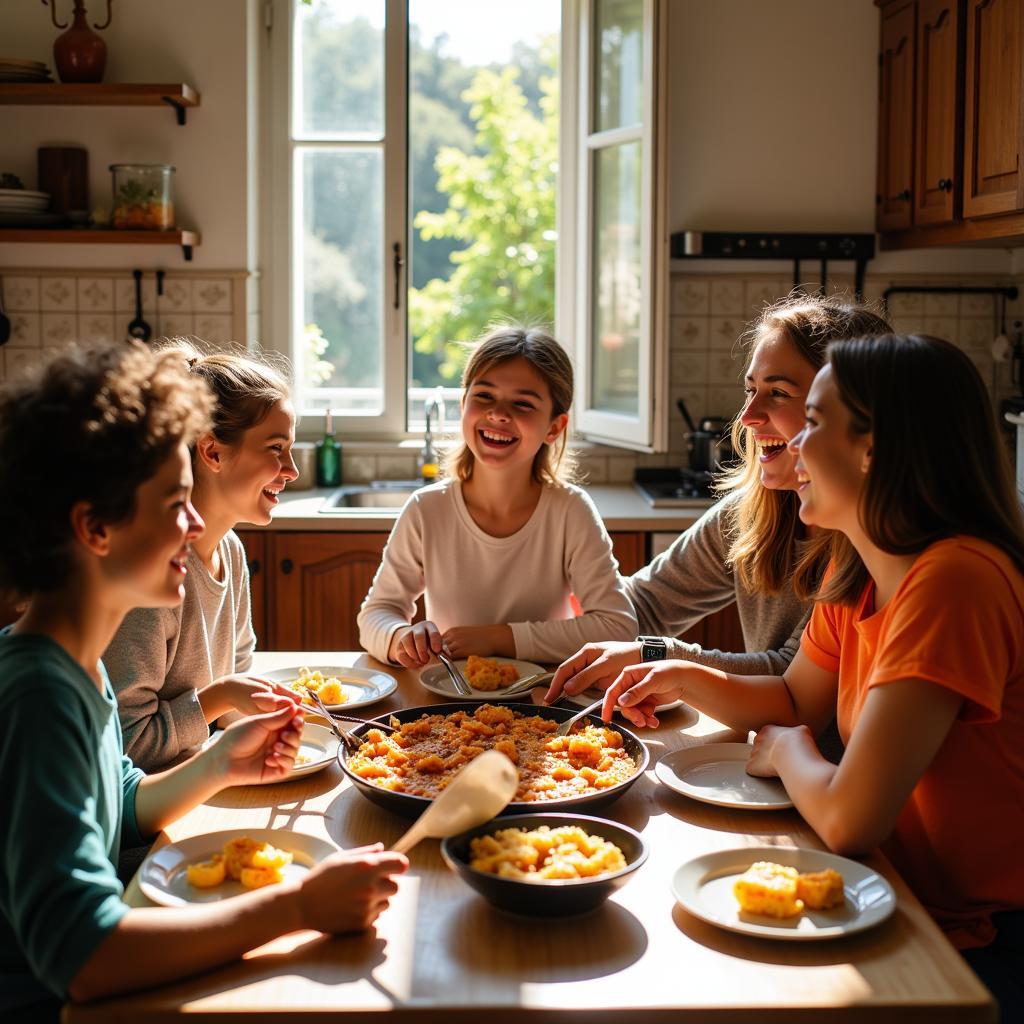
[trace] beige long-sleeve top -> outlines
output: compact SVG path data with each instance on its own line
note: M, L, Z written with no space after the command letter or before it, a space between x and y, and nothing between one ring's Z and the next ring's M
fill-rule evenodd
M385 661L394 632L412 621L417 599L424 594L426 617L443 632L450 627L510 623L517 657L540 662L561 662L589 641L634 639L638 623L618 574L610 538L589 496L572 485L546 485L530 520L511 537L497 538L485 533L469 515L458 480L446 480L417 491L406 503L390 536L383 559L358 616L361 645L376 658ZM574 594L584 612L575 618L569 596Z

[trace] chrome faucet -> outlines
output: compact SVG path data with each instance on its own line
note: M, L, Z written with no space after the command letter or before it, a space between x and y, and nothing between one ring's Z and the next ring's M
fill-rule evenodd
M432 416L437 413L439 421L443 421L444 409L443 399L433 395L426 399L424 407L425 424L424 443L417 460L420 474L424 482L433 482L439 476L439 462L437 453L433 445L433 439L431 426Z

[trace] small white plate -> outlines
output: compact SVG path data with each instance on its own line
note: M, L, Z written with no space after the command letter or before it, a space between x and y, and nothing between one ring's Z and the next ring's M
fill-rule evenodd
M563 693L561 698L580 707L586 707L592 704L601 697L602 691L595 689L589 689L579 694L571 695ZM655 713L663 713L684 706L685 702L681 699L656 706Z
M287 685L301 677L303 667L312 671L320 671L325 678L336 677L341 681L343 691L348 697L347 702L335 705L325 704L328 709L344 713L349 709L358 708L380 701L394 692L398 685L394 676L378 671L352 667L311 665L288 667L258 674L263 678ZM304 702L303 706L316 713L316 705Z
M713 852L686 862L674 872L670 888L679 904L696 917L727 930L759 937L796 941L838 938L875 926L889 917L896 908L895 893L886 879L863 864L823 851L799 848L773 847L747 847ZM767 861L794 867L801 872L815 872L830 868L842 873L846 900L833 910L805 911L791 919L778 919L767 916L741 913L732 891L735 880L757 861Z
M245 836L255 840L261 840L293 854L293 862L283 870L285 879L295 879L305 874L316 864L337 851L337 847L323 839L300 833L281 830L251 828L222 831L193 837L169 844L149 854L141 864L138 875L140 888L146 897L157 904L174 907L195 904L216 902L248 891L238 881L227 879L216 887L202 889L192 886L187 879L187 865L208 860L215 854L221 853L225 843L234 838Z
M465 701L500 701L504 699L501 694L501 690L491 691L472 689L471 695L463 696L456 691L444 665L433 665L420 671L420 681L427 690L443 696ZM507 658L493 658L499 664L512 664L517 670L516 681L536 673L546 673L535 681L537 686L545 685L551 674L538 664ZM508 698L513 701L529 702L529 691ZM457 660L452 663L466 675L467 660ZM511 682L508 686L516 685Z
M752 748L748 743L713 743L699 745L677 750L666 755L656 764L655 773L658 780L673 790L693 799L720 806L761 810L792 808L792 803L780 779L755 777L747 774L746 767Z
M255 785L277 784L318 772L332 763L336 758L340 742L328 726L319 724L323 719L316 710L312 709L308 713L317 715L319 722L304 721L299 753L311 758L307 763L293 767L289 775L282 779L250 784ZM222 736L223 730L217 730L203 745L204 750Z

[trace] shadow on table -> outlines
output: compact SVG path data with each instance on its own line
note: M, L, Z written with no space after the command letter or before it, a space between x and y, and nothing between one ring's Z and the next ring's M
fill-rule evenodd
M694 800L657 783L652 794L652 801L659 811L681 821L714 831L758 838L765 845L774 845L771 837L783 837L785 841L778 845L793 846L792 837L795 824L801 820L796 809L776 810L757 810L723 807Z
M649 943L644 927L632 913L617 903L609 900L590 913L563 918L526 917L498 910L478 897L470 896L461 908L456 907L438 933L438 938L454 962L476 972L485 970L489 977L508 980L522 980L527 951L537 948L539 934L543 933L543 953L530 961L529 981L536 984L578 982L616 974L642 958ZM598 955L591 944L579 942L581 928L591 934L614 935L616 941ZM519 951L514 957L504 953L511 949Z
M901 941L909 927L899 907L891 918L875 927L847 937L809 941L783 941L744 935L719 928L695 917L676 904L672 912L673 923L685 935L702 946L729 956L760 963L800 966L822 966L848 964L855 958L859 961L876 960L897 954ZM857 955L866 952L868 956Z
M225 808L249 808L261 806L273 807L281 804L294 803L296 790L295 783L302 782L303 799L312 799L336 788L345 779L340 766L335 762L311 776L301 777L297 780L285 781L258 786L242 786L225 788L204 802L211 806Z

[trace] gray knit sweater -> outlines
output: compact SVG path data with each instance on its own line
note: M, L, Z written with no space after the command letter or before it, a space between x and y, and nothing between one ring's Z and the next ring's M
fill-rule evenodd
M802 631L810 614L811 604L799 601L788 587L773 595L749 594L736 578L727 560L730 543L731 510L740 497L733 493L715 504L692 527L678 537L671 547L634 575L625 580L626 591L636 611L642 635L662 635L669 641L669 657L681 658L738 674L783 674L797 652ZM703 649L698 645L675 639L706 616L736 603L747 653L734 653Z
M223 567L222 579L215 580L194 550L188 555L184 602L175 608L135 609L127 615L102 659L115 689L126 754L145 771L157 770L203 743L210 733L196 692L220 676L249 671L256 639L251 625L249 574L244 548L236 534L230 530L218 545Z

